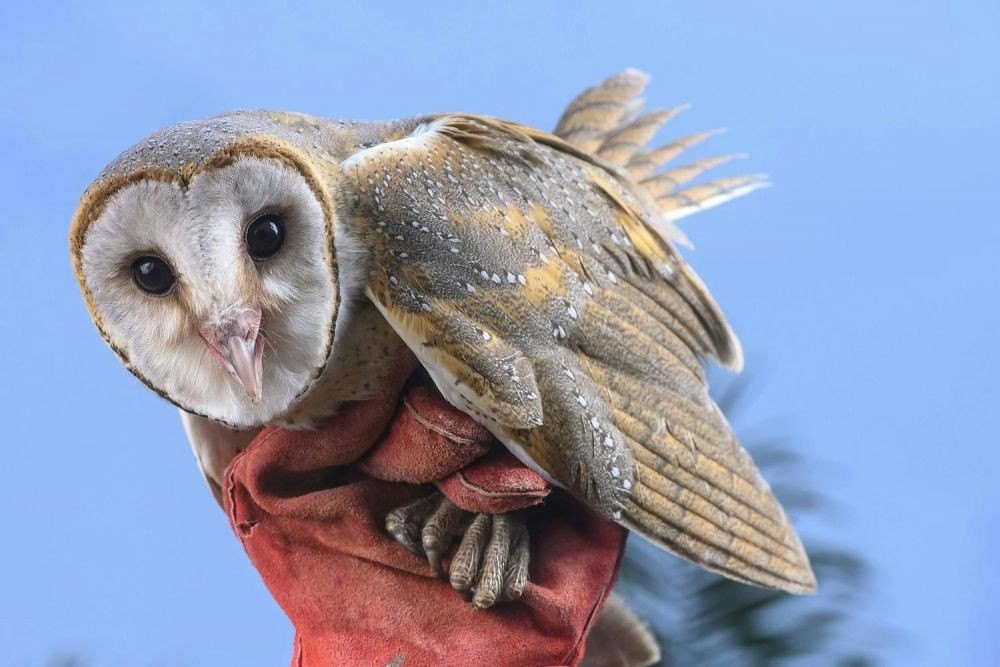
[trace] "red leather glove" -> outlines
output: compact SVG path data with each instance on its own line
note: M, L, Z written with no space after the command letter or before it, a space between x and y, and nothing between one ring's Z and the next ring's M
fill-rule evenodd
M522 509L540 503L550 492L549 484L537 473L522 465L504 448L496 443L491 433L459 410L446 402L434 388L419 384L406 392L399 410L378 442L357 464L362 471L379 479L417 484L434 482L440 491L459 507L471 512L503 513Z
M456 504L471 511L505 512L539 503L550 492L546 482L492 442L490 434L427 387L411 388L397 412L400 380L375 399L350 405L321 430L308 432L266 428L226 469L224 501L232 525L261 576L296 628L293 666L308 667L331 665L386 665L404 655L402 665L574 665L580 660L586 635L616 579L626 531L556 493L531 517L532 553L531 581L521 599L479 612L434 575L427 563L396 544L384 531L384 516L394 508L430 493L432 482Z

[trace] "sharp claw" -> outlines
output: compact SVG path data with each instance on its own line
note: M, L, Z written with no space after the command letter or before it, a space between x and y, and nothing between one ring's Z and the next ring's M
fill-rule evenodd
M488 609L501 600L516 600L522 596L528 581L530 554L528 534L524 515L520 513L498 515L482 514L473 515L459 508L438 493L392 511L386 517L386 531L412 554L425 557L429 565L438 577L449 582L460 595L479 609ZM443 568L442 559L456 535L463 535L447 574Z
M518 530L518 535L511 551L510 563L505 578L502 599L507 600L517 600L523 595L528 579L528 571L530 563L530 554L527 530L522 525Z
M439 579L446 580L448 579L441 564L441 552L433 549L429 550L425 547L425 551L428 562L432 569L438 577Z
M483 610L488 609L494 605L497 600L497 596L491 591L486 592L476 591L472 601L473 606L477 609Z
M423 557L424 553L418 537L420 533L420 525L435 506L436 496L430 496L395 509L386 516L385 525L387 532L399 543L411 553L419 557Z
M387 525L387 530L394 539L411 553L422 558L424 554L419 544L415 539L411 532L415 532L415 526L410 525L396 526L391 526Z
M446 499L443 499L424 526L422 532L422 542L429 564L440 579L448 580L441 564L441 558L451 544L453 536L462 524L467 513Z

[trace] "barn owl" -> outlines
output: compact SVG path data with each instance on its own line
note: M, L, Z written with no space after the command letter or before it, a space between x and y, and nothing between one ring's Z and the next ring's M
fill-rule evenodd
M345 122L286 112L241 111L163 128L116 158L84 193L71 228L71 257L94 324L130 371L156 392L179 407L206 477L216 489L226 463L263 423L310 429L347 401L373 397L402 355L413 354L448 401L485 426L522 462L599 513L681 557L737 581L799 593L813 592L816 584L806 553L781 507L707 392L703 363L713 360L734 371L742 366L741 346L706 287L675 248L685 240L675 221L766 185L760 177L732 177L687 187L688 181L730 158L709 158L664 171L659 167L713 133L693 134L652 150L645 145L677 109L638 113L646 75L630 69L577 96L551 133L491 117L449 112L388 122ZM483 530L482 521L462 521L458 509L438 499L392 513L388 527L404 545L438 556L442 547L427 535L451 533L457 524ZM493 537L521 544L523 520L496 516ZM517 592L474 580L467 587L492 588L477 600L483 607Z

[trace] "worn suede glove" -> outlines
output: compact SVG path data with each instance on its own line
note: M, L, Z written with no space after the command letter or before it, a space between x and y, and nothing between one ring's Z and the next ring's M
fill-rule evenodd
M231 524L269 589L290 618L296 630L293 665L300 667L335 665L576 665L581 661L585 639L615 582L627 533L560 493L551 493L548 484L495 443L488 431L445 402L429 385L410 386L399 401L401 381L371 400L351 404L318 431L263 430L226 468L224 502ZM530 581L521 598L484 611L476 609L434 574L427 561L402 548L385 532L385 517L392 509L433 492L434 486L460 508L473 512L504 513L542 503L530 511L531 558Z

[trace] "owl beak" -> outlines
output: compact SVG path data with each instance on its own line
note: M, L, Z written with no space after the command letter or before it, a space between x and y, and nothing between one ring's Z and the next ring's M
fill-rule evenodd
M253 404L259 403L262 394L261 349L259 333L252 342L242 337L236 336L230 337L226 343L227 357L235 375L243 386Z
M253 404L259 403L262 395L262 371L263 337L260 327L261 314L259 310L246 312L234 320L216 328L202 329L200 333L211 352L223 369L238 379Z

